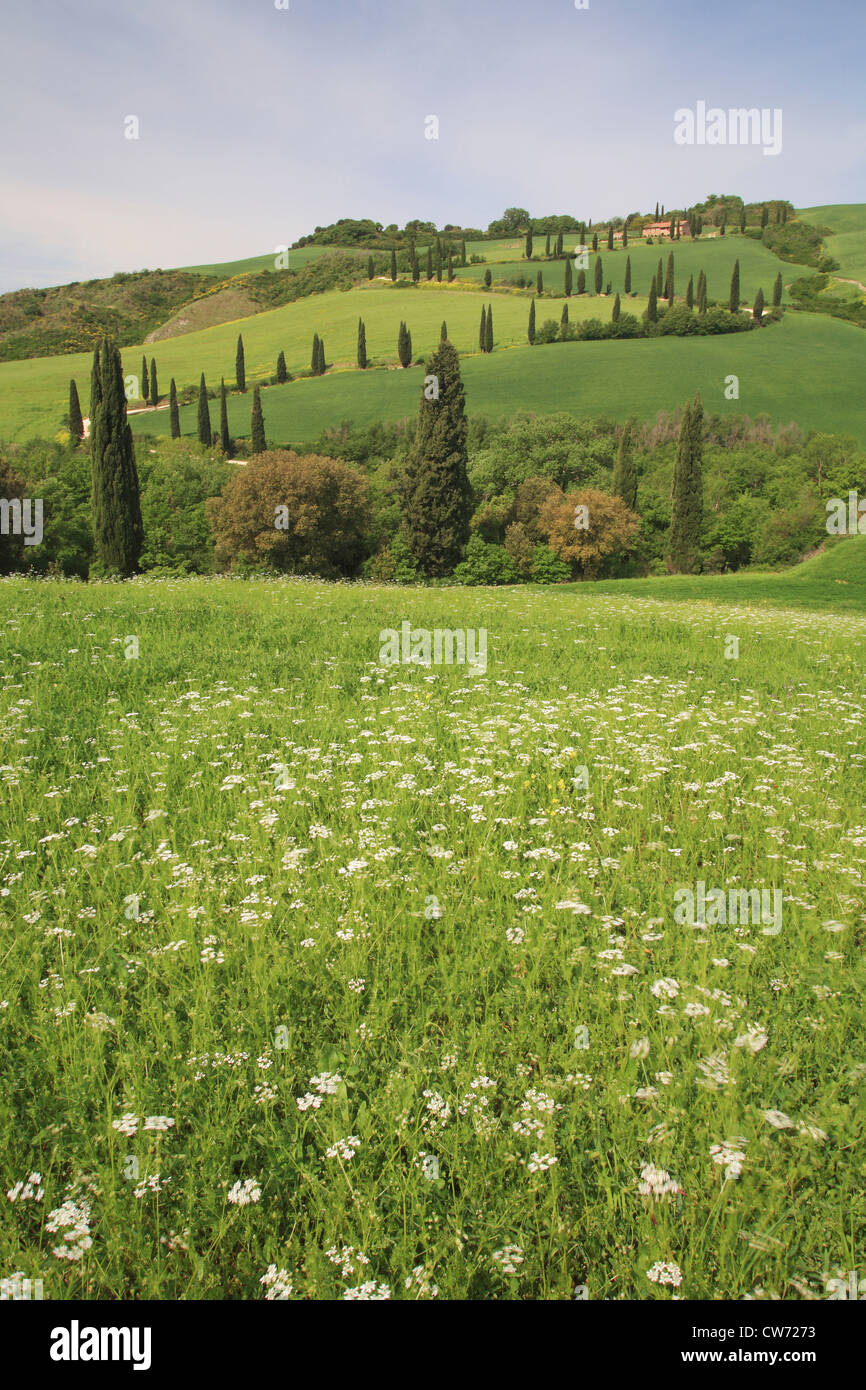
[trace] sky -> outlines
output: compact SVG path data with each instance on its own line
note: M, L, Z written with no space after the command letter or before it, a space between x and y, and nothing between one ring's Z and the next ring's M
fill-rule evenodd
M0 290L65 283L132 270L206 263L264 254L341 217L368 217L385 225L415 218L484 228L512 205L536 215L566 212L585 220L692 204L714 191L756 200L785 197L796 206L866 201L866 83L863 78L866 0L537 0L286 0L163 0L39 0L39 4L5 5L0 16L0 130ZM743 107L782 111L782 152L767 155L760 144L677 144L674 113L699 104L724 109ZM438 119L438 139L427 138L431 115Z

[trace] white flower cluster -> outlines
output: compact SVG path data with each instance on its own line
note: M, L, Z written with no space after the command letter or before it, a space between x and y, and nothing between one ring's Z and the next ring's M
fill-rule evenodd
M277 1270L276 1265L272 1263L259 1281L265 1288L265 1299L273 1301L285 1301L289 1299L293 1289L289 1273L286 1269Z
M227 1201L232 1205L244 1206L254 1203L258 1203L261 1197L261 1189L257 1180L248 1179L243 1181L237 1181L228 1192Z
M85 1251L91 1247L93 1243L89 1226L91 1211L90 1203L84 1199L76 1201L69 1197L60 1207L50 1211L45 1229L52 1233L62 1233L63 1244L53 1249L52 1253L59 1259L64 1259L74 1262L80 1261Z
M41 1174L37 1172L31 1172L25 1181L20 1181L7 1191L7 1199L13 1202L42 1201L44 1196L44 1190L41 1185L42 1181Z

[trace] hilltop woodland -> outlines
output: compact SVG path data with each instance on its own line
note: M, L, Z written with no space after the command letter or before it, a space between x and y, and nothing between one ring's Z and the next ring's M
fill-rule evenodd
M38 440L0 447L0 495L44 499L43 544L27 548L16 536L0 536L0 574L23 570L82 578L111 574L154 573L275 572L400 582L495 584L686 572L724 572L750 565L789 565L827 539L825 500L866 490L866 454L853 437L772 428L768 420L705 415L698 399L645 425L519 413L505 422L466 416L457 353L444 336L429 363L416 421L354 430L348 423L327 431L313 446L269 450L263 437L246 467L227 460L228 439L211 430L206 396L201 439L140 437L136 454L128 426L119 351L109 339L94 352L90 439L74 434L66 442Z

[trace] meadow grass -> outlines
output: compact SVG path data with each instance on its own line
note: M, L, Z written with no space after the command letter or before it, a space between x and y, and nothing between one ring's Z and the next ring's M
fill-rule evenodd
M798 211L798 217L811 225L831 227L833 233L824 239L829 253L836 258L840 266L838 274L866 284L866 203L839 205L822 205Z
M864 1022L866 618L557 590L419 590L292 581L182 580L88 585L3 581L0 716L5 737L2 782L0 1126L5 1173L1 1269L44 1279L45 1298L255 1298L267 1296L511 1299L649 1298L825 1297L827 1279L862 1262ZM486 629L487 668L381 664L381 632L406 620L416 627ZM780 889L783 925L691 926L674 918L677 889ZM658 1261L677 1265L683 1283L667 1287L646 1277Z
M502 347L509 300L493 297L497 347L493 354L465 356L460 364L468 412L501 419L523 409L545 414L566 411L580 418L604 416L622 422L632 414L642 421L654 421L659 410L673 411L700 390L705 410L722 416L767 414L774 425L795 421L803 428L850 434L866 442L866 408L861 387L866 373L866 333L853 325L820 315L792 314L765 329L720 337L563 343ZM267 440L273 444L312 442L330 426L349 420L361 428L380 420L397 421L416 416L423 385L423 367L404 370L333 371L321 378L305 378L261 392ZM250 437L251 393L228 397L229 429L235 437ZM136 436L168 434L170 423L167 410L132 415L129 421ZM467 296L448 297L447 318L458 348L472 346L470 335L462 334L454 310ZM197 436L196 405L180 410L181 433ZM725 399L726 380L732 373L739 378L739 400ZM213 428L219 424L218 402L210 403ZM418 314L412 316L414 347ZM431 334L438 341L438 322Z

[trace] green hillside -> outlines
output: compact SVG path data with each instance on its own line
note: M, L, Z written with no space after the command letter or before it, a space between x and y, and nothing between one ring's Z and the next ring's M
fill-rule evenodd
M636 596L655 599L698 600L721 604L769 605L776 607L797 607L815 610L827 609L866 613L866 534L843 539L801 564L780 572L766 573L743 571L731 574L699 576L677 576L631 580L602 581L589 585L572 586L578 591Z
M469 411L501 418L523 408L544 414L565 410L580 416L606 415L621 421L634 412L641 420L653 419L658 410L672 410L700 390L707 410L725 415L768 413L775 424L796 421L805 428L849 433L866 442L866 404L861 387L866 374L866 334L850 324L810 315L792 315L767 330L718 338L559 343L531 348L527 345L464 358L461 364ZM358 426L415 415L422 384L422 368L406 370L346 371L269 388L261 394L267 437L273 443L313 441L328 426L349 418ZM250 395L229 397L229 425L235 436L249 436ZM168 433L167 410L131 416L134 433ZM729 373L740 377L740 400L727 401L722 391ZM197 425L194 405L181 410L182 431L194 435ZM494 297L494 315L499 339L500 301ZM417 349L433 347L435 342L413 337ZM472 344L455 333L458 347L472 349ZM454 296L452 304L464 304L465 296ZM455 317L449 305L449 333Z
M828 251L839 263L838 275L848 277L866 285L866 203L858 204L824 205L798 210L798 216L814 225L831 227L833 234L825 237L825 244Z

